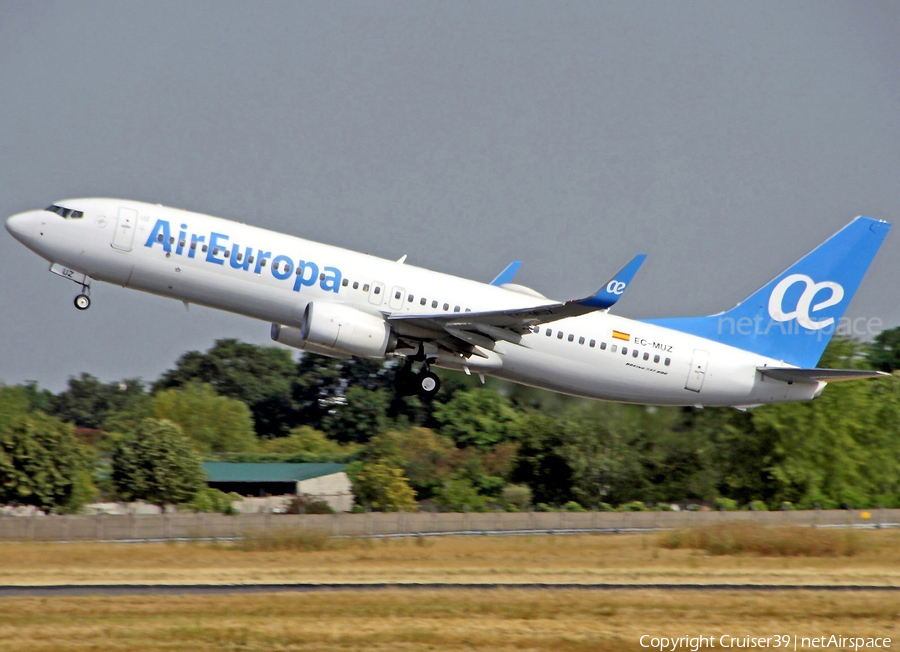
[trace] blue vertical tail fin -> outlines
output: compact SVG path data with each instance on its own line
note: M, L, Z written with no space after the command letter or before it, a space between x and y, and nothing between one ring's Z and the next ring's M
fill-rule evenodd
M858 217L730 311L706 317L650 319L649 323L696 335L802 367L815 367L873 259L890 228L890 223L866 217Z

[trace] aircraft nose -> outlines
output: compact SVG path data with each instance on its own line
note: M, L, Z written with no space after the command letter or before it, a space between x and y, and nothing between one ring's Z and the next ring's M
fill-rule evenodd
M36 226L35 218L33 212L27 212L14 215L8 218L6 223L6 227L10 234L25 245L29 245L33 238Z

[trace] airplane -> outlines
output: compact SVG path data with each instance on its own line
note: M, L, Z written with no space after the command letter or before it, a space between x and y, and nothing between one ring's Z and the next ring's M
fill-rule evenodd
M194 212L135 201L104 198L71 199L9 217L5 226L17 240L50 262L50 271L81 286L74 302L79 311L89 308L92 279L246 316L270 322L273 341L310 353L345 359L353 356L400 359L394 383L399 394L431 399L441 386L433 367L460 370L581 397L646 405L753 407L771 403L810 400L820 395L828 382L883 376L881 371L816 369L821 355L891 226L885 221L860 216L731 310L712 316L632 320L609 313L634 278L645 257L639 254L589 297L559 303L512 281L520 263L515 261L488 284L405 264L406 257L393 261Z

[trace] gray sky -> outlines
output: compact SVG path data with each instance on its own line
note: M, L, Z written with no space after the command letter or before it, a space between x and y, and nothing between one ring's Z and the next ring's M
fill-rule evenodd
M639 251L650 257L616 311L634 317L707 314L731 307L858 214L896 221L900 214L900 39L900 6L895 2L350 2L0 2L0 214L8 215L78 195L123 197L182 207L371 253L487 281L515 258L525 262L516 280L560 300L590 293ZM268 343L268 324L223 313L97 283L91 309L81 314L71 305L77 287L47 272L47 263L1 231L0 260L5 281L0 289L0 379L10 384L32 379L57 392L69 377L87 371L108 382L134 376L153 380L188 349L206 350L220 337ZM888 328L900 325L900 234L891 233L850 308L850 316L879 317Z

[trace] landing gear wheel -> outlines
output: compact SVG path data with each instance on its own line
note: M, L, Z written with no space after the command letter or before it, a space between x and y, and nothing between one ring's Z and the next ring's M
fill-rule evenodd
M439 377L431 371L423 371L417 376L418 384L418 392L420 397L424 400L431 400L439 390L441 385Z
M91 303L90 297L85 294L80 294L75 297L74 302L75 307L79 310L86 310L90 307Z

